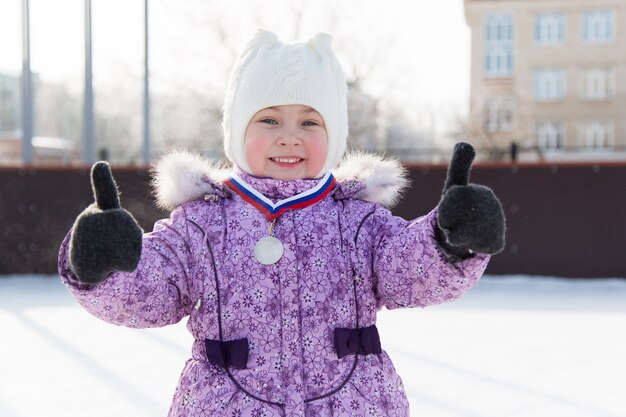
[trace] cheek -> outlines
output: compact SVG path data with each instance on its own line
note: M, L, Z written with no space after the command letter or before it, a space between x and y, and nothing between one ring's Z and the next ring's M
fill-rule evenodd
M309 156L311 160L318 169L321 169L324 164L326 160L328 146L326 137L323 136L318 138L311 142L309 149Z
M254 171L261 167L265 160L266 149L266 141L259 135L255 135L253 131L252 134L247 134L244 140L244 155L247 162L252 171Z

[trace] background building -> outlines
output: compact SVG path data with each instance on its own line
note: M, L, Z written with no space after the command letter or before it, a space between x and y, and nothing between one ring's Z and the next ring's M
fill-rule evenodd
M19 105L20 87L19 78L3 74L0 74L0 132L16 131L19 127Z
M495 159L507 153L512 143L519 145L521 159L626 159L626 0L464 0L466 21L471 30L471 93L468 129L473 138L483 146L496 149L490 156Z
M73 104L63 86L40 82L37 74L33 74L34 78L34 84L37 90L36 98L40 112L34 125L35 133L32 140L34 163L66 163L76 158L75 143L66 134L78 122L73 120L69 108ZM21 105L20 87L21 79L17 76L6 74L0 74L0 164L8 164L21 163L22 157ZM59 112L64 117L58 117Z

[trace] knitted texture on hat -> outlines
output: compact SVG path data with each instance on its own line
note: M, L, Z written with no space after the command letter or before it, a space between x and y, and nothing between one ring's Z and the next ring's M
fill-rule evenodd
M250 174L250 168L245 158L243 144L248 123L257 112L267 107L283 105L306 105L316 110L323 117L328 139L328 149L324 166L316 177L321 177L338 163L345 151L348 132L347 101L347 87L343 72L331 47L332 36L320 32L306 43L284 44L271 32L260 30L247 45L236 63L231 76L225 99L223 121L225 155L236 165Z

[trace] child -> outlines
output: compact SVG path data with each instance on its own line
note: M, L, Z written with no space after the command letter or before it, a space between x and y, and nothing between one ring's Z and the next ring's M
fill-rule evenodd
M166 326L189 316L187 327L195 339L173 399L169 416L409 416L408 403L400 380L386 352L382 350L375 324L377 310L431 305L456 299L474 285L485 269L490 255L503 249L504 217L499 201L488 188L466 183L474 152L469 144L457 144L440 205L427 215L410 222L394 216L383 205L391 205L406 182L400 165L371 156L356 156L331 173L345 151L347 132L346 84L327 35L319 34L305 44L282 44L273 33L260 31L248 44L231 77L224 110L225 151L234 168L225 172L188 153L170 154L157 165L155 182L160 205L173 209L170 219L157 222L153 232L144 234L130 214L120 207L117 189L106 162L95 163L91 174L96 203L85 209L62 244L59 257L59 272L65 284L89 312L113 324L139 328Z

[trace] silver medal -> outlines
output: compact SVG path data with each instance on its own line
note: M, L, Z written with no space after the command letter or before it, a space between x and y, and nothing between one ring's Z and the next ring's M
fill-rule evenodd
M278 239L272 236L265 236L256 242L254 249L254 256L259 263L266 265L270 265L275 263L279 261L283 254L283 247L282 242Z

